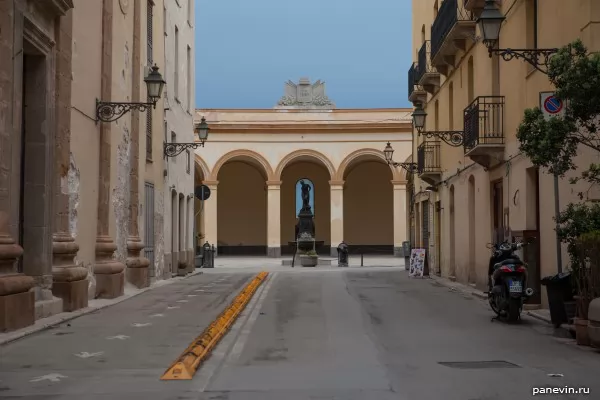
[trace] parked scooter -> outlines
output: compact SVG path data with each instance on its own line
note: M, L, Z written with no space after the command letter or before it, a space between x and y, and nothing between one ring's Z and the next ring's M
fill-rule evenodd
M526 242L522 241L514 243L510 243L507 241L497 244L488 244L487 248L492 250L488 272L489 282L488 300L492 309L497 315L492 320L503 318L509 322L515 322L519 320L523 305L534 293L533 289L527 288L528 278L527 266L514 252L522 248L533 241L533 238Z

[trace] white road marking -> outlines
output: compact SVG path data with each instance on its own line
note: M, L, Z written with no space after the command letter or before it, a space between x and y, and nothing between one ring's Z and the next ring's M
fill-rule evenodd
M132 326L135 327L144 327L149 326L152 324L150 323L133 323Z
M211 356L198 372L193 384L192 389L203 393L211 382L213 376L218 369L222 367L229 352L239 351L241 352L251 330L251 324L247 328L247 324L255 321L274 279L277 277L277 271L269 275L266 282L260 287L244 311L240 314L240 318L235 322L231 329L213 351ZM240 347L239 343L240 339L243 342Z
M97 356L104 354L103 350L102 352L90 353L86 352L82 352L78 354L73 354L76 356L85 359Z
M109 340L113 340L116 339L121 340L125 340L131 337L124 335L117 335L115 336L108 337L105 339Z
M194 291L196 292L205 292L205 290L201 289L197 290Z
M30 380L30 382L38 382L46 380L48 380L52 382L60 382L61 379L67 378L69 377L56 373L51 373L53 374L49 374L37 377Z
M181 307L178 306L167 306L167 309L177 309Z
M176 302L181 303L186 303L190 301L186 300L179 300Z
M164 314L158 313L156 314L150 315L150 318L159 317L164 317Z
M189 294L188 293L187 297L196 297L199 295Z

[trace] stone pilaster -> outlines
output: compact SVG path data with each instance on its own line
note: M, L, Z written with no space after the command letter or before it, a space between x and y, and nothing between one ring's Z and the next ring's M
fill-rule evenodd
M16 262L23 254L23 250L14 240L10 233L9 225L16 224L17 215L11 212L11 188L13 176L18 176L12 168L13 137L19 136L13 135L12 116L15 104L13 95L14 77L13 73L15 62L12 57L0 57L0 115L4 116L0 121L0 332L16 330L33 324L35 319L34 293L30 290L34 285L33 278L17 273L15 268ZM0 1L0 54L15 54L14 47L14 1ZM12 193L13 198L18 194Z
M52 274L53 278L52 293L63 300L63 311L73 311L88 306L88 290L87 269L76 265L74 260L79 248L69 231L69 201L67 193L67 177L70 161L71 86L72 54L72 39L73 17L71 10L66 16L61 18L58 27L56 69L56 126L54 164L54 228L52 249L53 255Z
M211 195L209 199L204 202L204 229L205 237L204 242L208 241L210 245L214 244L217 250L217 238L218 240L217 231L217 193L218 181L204 181L203 184L207 185L211 191Z
M131 116L132 122L131 128L130 165L130 195L129 218L129 233L127 243L127 281L139 288L147 287L150 283L149 274L149 267L150 261L141 255L144 245L139 235L139 227L138 220L140 199L139 198L139 146L140 124L140 115L139 111L133 111ZM142 81L141 74L141 45L140 41L141 29L141 9L140 0L134 0L133 4L134 8L133 51L132 86L132 102L141 102L140 87Z
M270 257L281 257L281 198L280 191L282 181L267 181L267 244L268 242L267 255Z
M96 263L94 267L94 273L96 277L96 298L115 298L124 294L124 273L125 265L114 258L113 253L118 248L109 234L109 218L111 187L111 123L101 123L100 130L100 147L98 205L98 216L96 248ZM102 23L102 63L101 96L103 101L112 101L112 48L114 0L103 0Z
M337 247L344 239L344 219L343 206L344 202L343 197L344 185L345 181L329 181L330 185L330 191L331 209L330 213L331 239L331 256L337 257Z
M407 214L406 207L406 188L407 182L399 180L392 180L393 188L393 222L394 244L394 255L399 257L410 256L404 254L403 251L402 242L407 241L407 229L406 218Z

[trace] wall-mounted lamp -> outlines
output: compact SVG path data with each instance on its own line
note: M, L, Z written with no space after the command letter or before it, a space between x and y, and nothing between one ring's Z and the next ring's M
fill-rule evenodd
M428 138L436 138L440 139L452 147L458 147L463 145L463 131L425 131L425 125L427 114L423 108L421 103L418 103L412 114L413 120L413 124L417 131L420 137L422 135Z
M409 173L414 174L419 172L418 169L417 163L398 163L393 161L393 154L394 150L391 146L390 142L388 142L384 150L385 159L388 164L394 167L401 167Z
M196 135L197 133L199 142L189 143L164 143L164 157L174 157L180 154L184 151L188 149L196 149L199 147L204 147L204 144L208 137L209 132L210 128L206 122L205 117L202 117L200 123L194 129Z
M547 74L547 69L551 56L555 54L558 50L557 48L545 49L499 49L495 48L499 41L500 32L504 21L506 18L497 7L495 0L486 0L484 8L477 21L483 38L483 42L488 49L490 58L494 52L497 54L505 61L509 61L513 59L522 59L530 64L542 73Z
M159 68L156 64L152 68L152 70L144 80L147 87L147 96L151 101L147 103L131 102L104 102L97 99L96 102L96 123L100 121L105 122L114 122L130 111L135 109L141 112L145 112L150 107L155 108L157 102L161 97L164 86L166 82L163 80L162 75L158 72Z

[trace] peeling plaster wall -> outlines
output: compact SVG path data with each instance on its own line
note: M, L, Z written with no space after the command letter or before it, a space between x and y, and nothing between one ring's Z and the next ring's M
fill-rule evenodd
M115 240L117 247L116 258L125 264L127 256L127 243L129 224L130 186L130 175L131 171L130 164L130 139L128 126L124 126L122 141L117 147L117 155L116 164L117 180L113 190L112 203L114 211L116 228L116 235Z
M77 238L77 230L78 210L80 198L79 194L80 178L80 172L75 163L75 159L72 152L70 154L70 163L67 177L63 177L61 183L63 194L67 194L69 197L69 229L73 238Z

